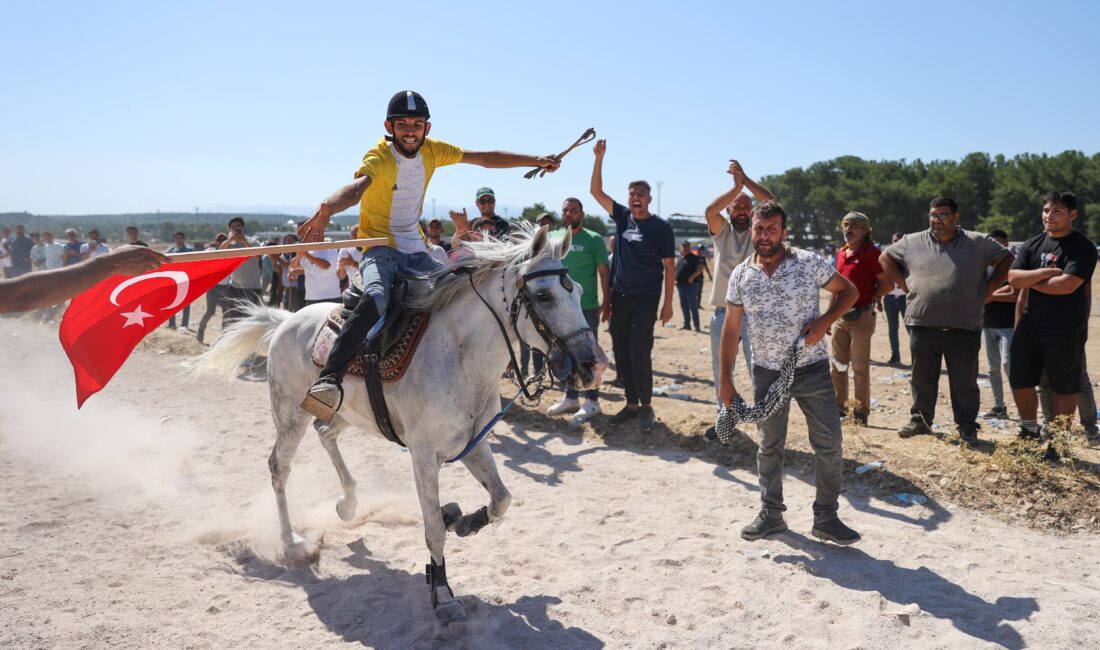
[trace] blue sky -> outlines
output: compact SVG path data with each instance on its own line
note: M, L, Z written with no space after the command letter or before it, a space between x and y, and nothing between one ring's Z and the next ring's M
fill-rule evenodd
M755 178L847 153L873 159L958 158L972 151L1012 154L1100 149L1100 93L1092 33L1100 20L1100 2L788 2L774 8L760 2L593 3L442 2L382 3L356 2L144 2L6 2L0 10L0 144L0 210L55 214L162 211L264 206L309 209L345 182L381 134L386 102L397 89L413 88L425 95L433 114L433 135L468 149L550 153L563 149L590 125L609 141L604 175L609 194L623 198L629 180L662 181L661 211L697 213L728 185L727 160L736 156ZM510 213L539 200L556 209L569 194L587 199L592 153L587 147L571 154L558 174L526 181L519 170L487 170L463 164L436 173L424 209L473 205L475 188L490 184Z

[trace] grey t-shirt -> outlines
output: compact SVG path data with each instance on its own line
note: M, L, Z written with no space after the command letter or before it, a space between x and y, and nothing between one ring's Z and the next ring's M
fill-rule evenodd
M716 234L712 236L715 254L714 273L710 303L714 308L725 308L728 284L733 269L750 256L753 251L751 236L748 229L742 232L737 231L727 220L725 226Z
M955 237L944 245L928 230L906 235L885 249L885 253L903 267L909 292L906 305L905 322L908 326L961 329L979 331L982 327L987 267L1000 261L1009 251L983 233L966 231L959 228Z
M262 276L261 278L262 265L260 257L251 257L241 264L230 276L230 286L243 289L260 289L262 285ZM227 247L231 249L246 247L239 242L233 242ZM249 239L249 246L259 246L258 241Z

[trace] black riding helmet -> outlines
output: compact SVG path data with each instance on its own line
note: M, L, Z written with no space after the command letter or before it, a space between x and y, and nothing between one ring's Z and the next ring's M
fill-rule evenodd
M397 118L406 117L421 117L426 120L431 118L428 107L424 99L419 93L409 90L397 92L388 103L387 114L387 120L391 121Z

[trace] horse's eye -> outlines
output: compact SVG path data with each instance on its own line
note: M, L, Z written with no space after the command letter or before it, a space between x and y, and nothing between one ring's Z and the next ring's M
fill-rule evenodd
M546 303L553 301L553 296L549 292L545 291L540 291L536 293L536 299L541 302Z

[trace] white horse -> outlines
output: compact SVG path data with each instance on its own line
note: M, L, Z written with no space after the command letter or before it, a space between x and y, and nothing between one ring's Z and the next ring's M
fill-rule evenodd
M524 228L509 241L467 242L471 256L454 264L468 270L460 274L443 268L418 289L410 288L409 308L431 314L431 321L404 376L384 389L393 428L410 452L431 560L427 567L432 604L441 625L465 618L465 610L445 581L444 543L448 529L463 537L502 517L510 504L510 494L501 480L487 442L476 445L461 461L489 494L489 506L464 516L456 504L439 505L438 475L442 465L460 453L501 410L500 379L511 357L502 328L542 352L567 356L573 367L569 382L580 388L596 388L608 360L587 326L580 307L580 289L568 278L561 260L572 244L570 233L557 245L549 243L546 229ZM268 379L277 438L269 462L287 562L311 560L303 542L290 525L285 489L291 462L312 418L298 404L320 371L311 360L312 342L334 306L320 303L295 313L259 306L249 307L248 316L227 329L209 351L197 359L193 367L233 377L241 361L257 351L268 355ZM357 508L356 485L337 447L337 436L348 426L379 435L363 380L347 377L343 405L329 426L313 423L339 477L344 493L335 506L342 520L352 520Z

